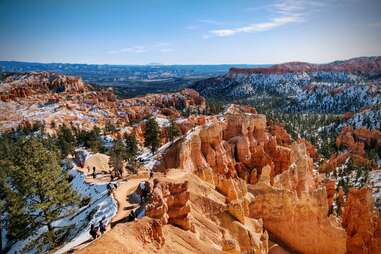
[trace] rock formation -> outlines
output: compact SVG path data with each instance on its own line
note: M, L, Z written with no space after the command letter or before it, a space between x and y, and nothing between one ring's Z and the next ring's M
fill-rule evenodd
M272 136L267 125L265 116L253 113L242 112L240 106L232 105L226 111L222 118L209 118L205 125L196 127L194 131L168 149L163 155L162 162L157 164L156 170L164 170L173 167L197 174L203 180L215 186L216 190L225 196L228 211L238 222L243 223L249 218L263 219L264 227L269 230L270 235L290 248L301 253L345 253L346 247L346 233L335 216L328 217L329 202L325 186L312 170L313 164L304 142L294 143L291 147L279 145L276 136Z
M264 166L269 164L272 169L271 175L273 176L287 169L291 162L291 152L290 148L278 145L276 139L266 129L266 119L264 115L241 112L239 106L233 105L226 111L223 122L217 118L210 118L206 124L195 129L184 141L179 148L178 152L170 153L178 155L177 159L173 158L164 158L162 163L157 165L159 169L166 162L168 166L189 169L196 172L200 172L204 175L208 172L214 172L221 175L226 175L230 177L240 176L248 182L252 175L259 174ZM167 163L171 160L173 163Z
M203 112L206 107L205 99L194 90L186 89L175 93L159 94L149 94L144 96L128 99L117 99L112 90L96 90L79 78L46 72L18 74L11 75L1 82L0 87L0 109L3 113L0 117L0 131L8 130L16 127L24 121L40 121L46 124L48 133L52 121L57 126L70 123L80 128L89 129L96 125L102 127L109 121L121 128L137 123L149 115L158 115L165 119L174 116L179 116L181 110L188 110L192 112Z
M320 71L333 72L347 72L355 74L369 75L372 76L381 73L381 57L371 57L369 58L363 57L342 61L338 61L326 64L313 64L302 62L291 62L282 64L274 65L270 67L258 68L231 68L230 73L233 74L254 74L252 73L261 74L278 73L301 72L316 72Z
M156 250L161 248L165 243L163 228L159 221L148 218L144 218L132 223L118 224L112 230L92 244L83 249L76 251L76 253L90 254L99 253L114 253L118 254L135 253L155 253Z
M377 130L371 130L364 128L360 128L353 130L353 128L347 126L342 129L340 133L336 139L336 144L337 148L346 148L343 152L336 153L331 155L330 159L325 161L321 166L319 170L321 172L329 172L335 169L343 164L350 158L358 165L365 166L372 168L377 168L375 161L369 160L366 156L365 149L380 149L381 145L381 132Z
M79 93L86 92L92 90L91 86L90 86L83 82L80 78L76 77L67 76L59 74L48 72L42 72L38 73L22 74L17 74L9 76L5 79L3 83L0 87L0 101L9 101L14 100L18 98L23 98L31 96L35 94L44 94L49 92L56 93Z
M367 188L363 188L361 189L351 189L349 193L347 201L345 204L343 215L343 226L345 227L347 234L347 240L346 245L348 254L371 254L381 253L381 218L379 212L375 210L371 191Z
M327 194L325 186L317 184L312 172L312 161L308 155L304 144L296 144L291 147L296 159L292 166L284 172L274 177L272 185L265 174L263 181L261 176L258 183L248 189L254 194L254 200L250 205L250 216L256 218L263 218L265 228L269 231L271 236L284 243L290 248L301 253L345 253L345 247L346 235L338 220L334 217L328 217L328 209Z
M339 147L343 146L347 148L355 154L361 155L365 154L364 148L381 148L381 132L377 130L370 130L364 127L360 128L354 129L350 127L344 127L341 132L338 136L336 140L336 146Z
M190 194L188 190L188 182L180 183L176 183L160 181L157 179L155 179L152 194L150 201L146 207L146 215L152 218L159 219L161 223L165 225L165 224L169 223L173 225L177 226L185 230L188 230L192 228L190 214Z

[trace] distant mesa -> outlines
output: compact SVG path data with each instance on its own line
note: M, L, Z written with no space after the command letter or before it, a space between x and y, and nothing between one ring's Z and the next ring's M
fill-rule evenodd
M291 62L280 64L274 65L270 67L250 68L231 68L228 74L252 74L256 73L265 74L277 73L298 72L315 72L319 71L336 72L347 72L362 75L372 76L381 74L381 56L375 57L365 57L355 58L343 61L336 61L331 63L325 64L314 64L303 62Z

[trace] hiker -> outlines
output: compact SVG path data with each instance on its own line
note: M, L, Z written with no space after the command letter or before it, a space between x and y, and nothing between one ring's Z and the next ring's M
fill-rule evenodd
M127 221L130 222L135 220L136 216L135 212L134 211L133 209L128 216Z
M142 196L141 198L143 203L146 203L148 200L150 192L150 183L147 181L145 181L144 184L144 188L142 190Z
M116 179L120 178L120 172L121 171L117 170L115 172L115 178L118 178Z
M113 192L113 185L111 182L107 184L108 195L109 194L110 196Z
M153 178L153 172L154 171L150 170L150 175L149 173L150 178L149 176L150 179Z
M93 175L92 173L94 180L96 177L96 168L97 167L93 166Z
M110 173L110 177L111 181L113 181L115 177L115 173L114 170L111 170Z
M90 173L90 168L91 167L87 166L88 173Z
M104 216L100 222L99 221L99 225L100 233L103 234L106 230L106 223L104 222L106 218Z
M94 224L91 224L90 233L89 231L90 235L94 238L92 239L96 239L99 235L99 232L97 226L96 228Z

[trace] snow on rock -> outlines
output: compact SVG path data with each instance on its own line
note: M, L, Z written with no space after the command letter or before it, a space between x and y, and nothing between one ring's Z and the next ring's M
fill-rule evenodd
M381 211L381 170L374 170L369 172L369 178L368 182L370 187L372 190L374 200L375 204L379 211Z
M168 119L159 117L155 117L156 122L158 123L159 127L168 127L170 125L170 121Z

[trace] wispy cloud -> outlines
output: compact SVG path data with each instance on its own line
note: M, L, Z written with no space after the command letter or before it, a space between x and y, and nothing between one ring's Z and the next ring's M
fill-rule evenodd
M201 19L199 20L198 21L198 22L208 24L215 25L219 25L223 24L223 22L212 19Z
M207 35L202 36L205 38L216 37L226 37L241 33L248 33L265 31L269 30L292 23L301 22L305 21L306 15L310 12L310 8L314 8L316 10L324 6L325 4L324 2L312 0L282 0L274 4L262 6L263 8L269 9L273 16L275 16L264 22L258 22L235 28L227 28L210 30ZM257 9L262 7L255 7Z
M128 53L143 53L147 51L147 48L144 46L134 46L132 47L128 47L115 50L111 50L107 53L111 54Z
M381 28L381 21L378 21L370 23L367 25L374 28Z
M185 27L185 29L190 30L195 30L199 27L195 25L189 25Z
M156 43L152 45L154 48L158 48L170 46L171 44L167 42L160 42Z
M215 26L223 25L224 23L220 21L212 19L199 19L193 24L191 24L185 27L185 29L190 30L195 30L199 29L202 25L203 24Z
M172 44L165 42L159 42L149 46L145 46L141 45L128 47L115 50L111 50L107 52L110 54L114 54L131 53L137 54L144 53L151 51L168 52L174 51L175 50L170 47L171 45Z
M163 48L159 50L159 51L163 53L175 51L174 50L173 48Z
M294 16L285 16L281 17L275 18L267 22L259 23L255 23L245 26L233 29L221 29L213 30L209 31L211 34L216 36L221 37L231 36L238 33L244 33L257 32L269 30L286 24L301 21L300 17Z

